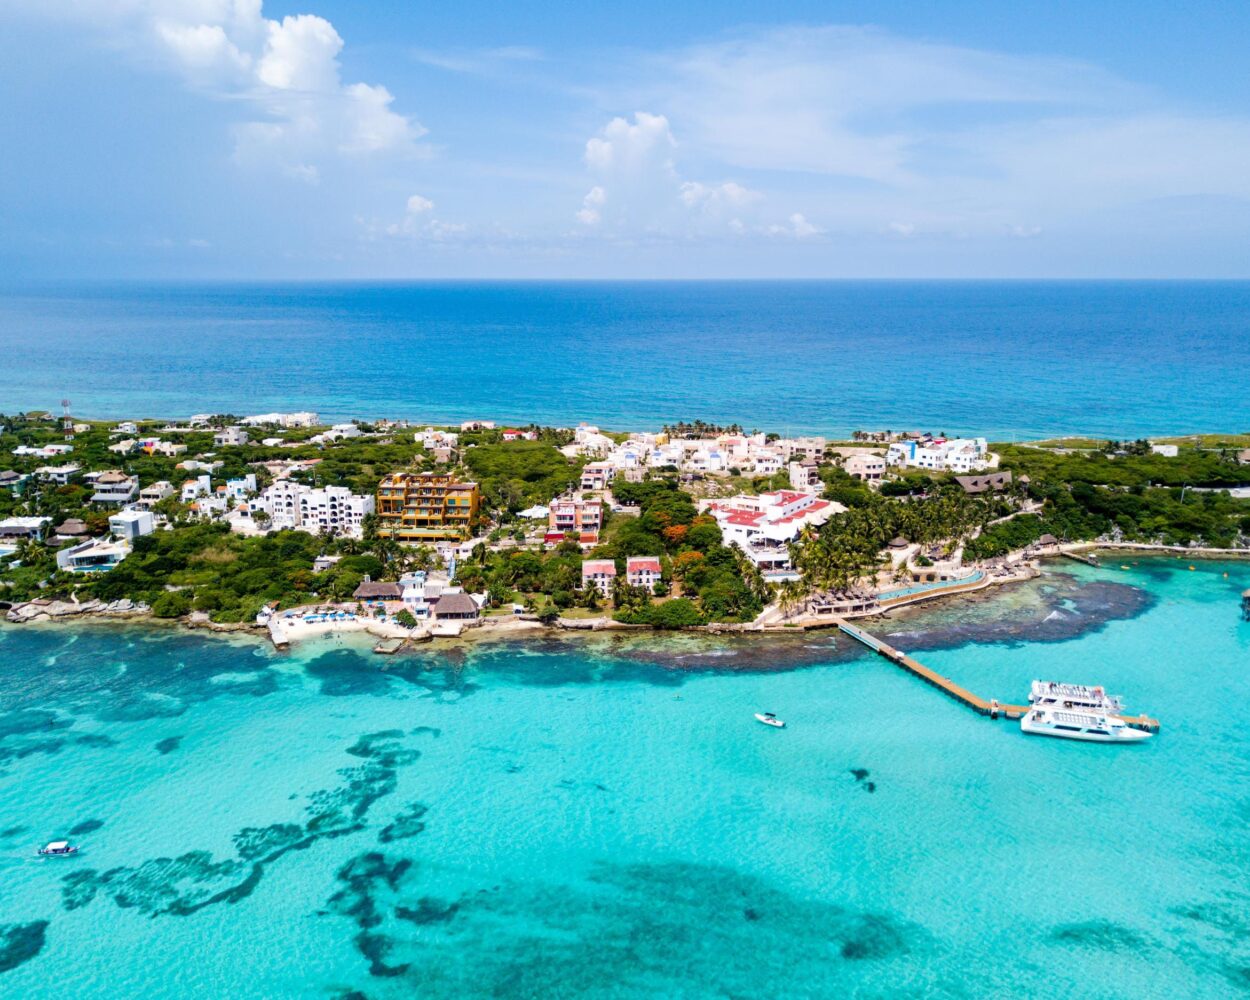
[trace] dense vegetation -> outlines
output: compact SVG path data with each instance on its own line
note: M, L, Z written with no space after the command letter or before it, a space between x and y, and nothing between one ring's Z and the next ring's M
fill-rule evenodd
M442 469L477 479L483 489L486 541L458 565L458 582L500 607L516 601L544 616L598 611L605 601L596 590L580 586L583 557L612 559L618 575L609 597L617 620L663 628L751 620L775 594L748 559L724 543L719 526L678 483L676 472L653 471L645 482L614 482L613 499L639 513L607 512L599 546L585 556L573 538L551 548L526 545L526 529L513 517L522 507L547 502L578 482L581 464L558 451L573 436L569 431L533 427L537 440L504 442L498 429L461 434L457 465L440 465L413 438L413 428L312 445L313 429L252 431L256 438L282 437L285 444L213 447L211 430L162 431L159 422L143 422L138 432L188 446L186 454L175 458L107 450L119 437L109 424L97 424L75 434L72 454L54 458L11 455L17 445L41 445L65 440L57 420L0 416L0 450L9 453L0 467L29 473L39 466L74 462L86 470L123 469L147 485L162 479L177 485L191 473L176 467L183 458L213 461L213 482L254 473L262 489L270 479L264 461L317 460L293 476L307 483L342 485L369 494L383 475L398 469ZM875 490L831 462L820 465L824 496L848 508L818 530L808 530L791 550L805 583L782 588L783 603L803 590L847 591L889 565L883 550L896 535L926 547L920 563L963 548L965 560L991 559L1025 548L1047 533L1066 540L1118 539L1172 544L1245 545L1250 535L1250 502L1205 488L1240 485L1250 478L1229 447L1184 448L1176 458L1155 455L1145 441L1096 445L1078 451L1010 445L993 446L1017 481L1008 491L967 496L948 474L897 470ZM56 543L19 542L15 554L0 562L0 600L23 600L38 596L126 598L149 603L157 616L177 617L196 610L222 622L250 620L263 604L347 600L364 577L392 581L408 570L436 568L441 562L430 549L407 547L376 535L376 518L367 518L363 540L338 539L286 531L255 538L231 534L225 524L200 521L174 496L156 508L171 528L137 540L132 555L110 573L89 576L60 573L55 564ZM45 515L54 524L81 517L92 536L107 533L109 512L91 504L92 489L78 480L65 486L30 481L25 490L0 490L0 515ZM712 477L688 487L709 497L779 488L788 480L785 472L769 477ZM658 557L664 578L651 592L628 586L626 560L633 555ZM675 433L707 437L725 429L696 421L672 426ZM313 560L324 553L342 557L331 569L314 574Z
M668 479L636 483L616 482L613 487L614 496L623 503L640 508L640 517L625 520L612 539L593 554L617 559L619 576L624 572L624 558L630 555L660 555L667 575L703 621L747 621L758 615L770 594L754 566L736 550L723 544L720 528L710 516L699 516L691 498ZM656 605L625 595L616 614L617 620L675 628L677 616L690 617L685 603L664 611L665 604Z
M991 495L969 496L952 483L931 484L928 495L907 500L891 500L870 492L845 513L832 519L817 532L809 531L793 548L795 565L802 573L808 588L838 592L846 591L861 579L874 576L884 565L883 551L896 536L923 545L941 544L948 552L990 520L1005 513L1009 508L1005 499ZM830 491L846 497L845 489L835 484Z
M1187 492L1180 488L1157 489L1096 487L1084 482L1054 485L1045 482L1032 484L1029 492L1044 504L1040 516L1020 517L990 527L967 546L966 557L973 559L993 558L1029 545L1048 532L1061 540L1108 539L1180 545L1201 544L1217 547L1231 547L1250 534L1250 502L1237 500L1222 492Z
M215 621L250 621L267 601L288 605L330 597L344 601L366 573L380 575L384 567L373 555L344 556L332 569L314 575L311 562L325 547L320 538L302 531L280 531L249 539L232 534L225 524L195 524L176 531L162 531L135 540L134 552L116 569L94 577L79 577L80 590L106 601L126 597L147 602L157 617L177 617L191 611L207 611Z
M1001 457L1001 467L1049 483L1080 483L1122 487L1175 486L1208 487L1241 485L1250 480L1250 470L1237 464L1232 450L1211 451L1185 448L1175 457L1167 457L1139 450L1121 455L1110 455L1103 451L1057 452L1053 450L1007 444L992 446Z
M1035 542L1043 534L1049 533L1061 540L1109 539L1178 545L1203 544L1218 547L1232 547L1250 534L1250 501L1235 499L1224 491L1208 492L1202 488L1240 485L1250 479L1250 470L1238 465L1231 450L1182 449L1176 458L1153 454L1143 441L1124 446L1112 441L1099 451L1063 452L1008 445L995 446L1002 456L1002 466L1030 479L1028 494L1043 505L1040 515L993 525L967 546L966 555L975 559L993 558Z
M577 481L580 475L580 464L572 463L552 444L541 441L519 441L507 443L477 445L464 451L465 464L478 482L487 506L514 513L530 503L545 503Z
M737 552L723 544L719 527L711 517L700 517L690 496L666 479L637 483L618 482L613 488L617 501L640 508L640 516L612 515L600 543L586 558L614 559L618 572L610 597L617 620L669 628L714 621L746 621L758 615L768 594L761 581L753 577ZM581 589L582 551L575 540L569 539L546 552L523 548L492 551L479 545L470 561L458 567L458 579L469 591L485 591L496 607L516 600L541 613L577 607L599 610L604 600L594 588ZM640 554L661 557L665 580L654 593L630 586L626 579L626 559ZM671 586L680 596L654 604L651 599L667 594Z

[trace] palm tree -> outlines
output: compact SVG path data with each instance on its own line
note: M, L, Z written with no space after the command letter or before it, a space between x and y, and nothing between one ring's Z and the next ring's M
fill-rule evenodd
M799 606L806 594L803 582L799 580L785 580L778 587L777 597L779 606L786 617L790 617L793 611Z

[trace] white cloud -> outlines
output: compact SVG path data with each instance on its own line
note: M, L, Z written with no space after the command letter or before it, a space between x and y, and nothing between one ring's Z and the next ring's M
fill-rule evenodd
M427 233L433 240L443 240L466 233L468 229L467 225L460 223L452 223L432 219L427 228Z
M763 196L759 192L750 190L732 181L711 185L689 181L681 184L680 197L684 205L693 208L697 207L707 211L714 211L722 207L740 207L759 201Z
M370 242L385 238L395 238L442 241L468 232L468 225L457 222L451 222L429 217L435 206L432 200L418 194L413 194L406 200L402 217L396 221L369 219L357 215L356 222L364 238Z
M799 213L793 213L789 219L792 229L793 235L797 238L802 239L820 234L824 231L807 220L803 214Z
M471 49L452 51L435 51L424 49L413 49L410 54L414 60L422 64L453 72L488 76L496 74L505 67L542 62L545 57L541 50L532 46L511 45L482 49Z
M904 238L909 238L916 233L916 227L913 223L907 222L894 221L888 224L888 228L891 233Z
M600 210L606 200L604 189L600 186L596 185L584 196L582 208L575 214L578 221L589 226L598 224L602 218Z
M832 26L770 30L660 54L630 69L637 82L604 99L645 103L680 134L683 151L722 170L767 175L770 189L801 193L807 205L841 230L904 235L891 223L901 218L913 232L950 236L1016 237L1020 218L1031 220L1023 229L1072 224L1116 206L1142 205L1165 198L1214 195L1250 199L1250 120L1169 107L1163 97L1086 62L1050 56L1021 56L912 39L869 28Z
M394 97L384 86L342 82L338 58L345 43L328 19L309 13L287 15L278 20L263 17L261 0L78 0L71 4L38 11L45 16L77 19L91 24L113 44L133 51L140 59L155 60L179 73L190 85L214 97L231 100L248 109L248 119L235 125L235 158L239 163L276 165L283 174L315 183L320 176L316 161L331 156L413 151L416 140L426 131L415 121L393 110Z
M256 76L260 82L275 89L325 93L335 91L339 86L337 58L343 46L343 41L331 24L319 16L303 14L284 17L281 22L267 21L267 43L256 67Z
M619 235L640 231L655 236L684 237L698 233L743 232L761 227L756 223L749 227L741 218L744 211L756 216L765 196L735 181L707 182L683 179L674 159L678 144L666 115L635 112L632 121L617 116L585 144L584 161L596 181L575 216L585 227L603 227Z
M311 185L317 185L320 180L320 173L316 166L301 163L287 165L283 168L283 172L286 176L303 181Z
M187 72L204 71L216 73L232 73L242 80L249 68L251 60L234 45L221 25L198 24L194 25L159 22L154 26L157 35L174 54Z
M823 233L824 230L809 222L802 213L794 213L789 216L785 225L775 224L768 226L765 231L771 236L788 237L796 239L806 239Z
M676 145L666 117L645 112L635 112L633 124L620 117L612 119L600 135L587 141L585 149L585 160L592 170L605 174L624 174L635 175L655 171L673 173L671 154Z

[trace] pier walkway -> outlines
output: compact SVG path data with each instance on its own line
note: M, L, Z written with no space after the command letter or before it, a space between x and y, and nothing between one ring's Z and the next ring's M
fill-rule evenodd
M867 646L882 656L950 696L962 704L983 716L995 718L1000 715L1009 719L1019 719L1029 711L1029 706L1012 704L984 699L941 675L863 629L841 618L837 624L842 632ZM1159 721L1142 715L1137 716L1119 715L1126 725L1149 732L1159 732Z
M1092 566L1097 567L1101 565L1097 558L1096 554L1084 551L1078 551L1067 549L1061 549L1060 554L1066 558Z

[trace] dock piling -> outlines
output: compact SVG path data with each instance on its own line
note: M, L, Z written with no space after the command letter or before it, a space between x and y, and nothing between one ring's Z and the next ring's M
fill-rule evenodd
M980 715L996 720L1000 714L1007 719L1019 719L1029 711L1029 706L1001 703L996 699L986 700L939 674L865 630L841 618L837 626L842 632L865 645L882 656L933 686ZM1134 716L1122 715L1118 716L1126 725L1149 732L1158 732L1160 725L1158 720L1142 715Z

